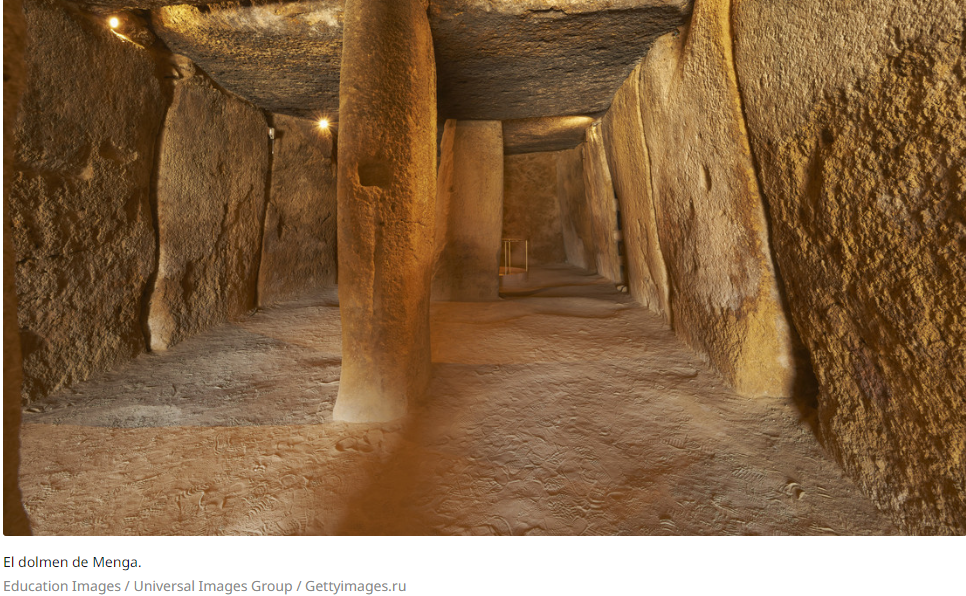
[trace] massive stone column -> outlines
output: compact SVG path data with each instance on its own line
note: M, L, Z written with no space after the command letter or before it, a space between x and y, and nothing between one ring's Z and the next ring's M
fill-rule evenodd
M339 394L333 417L346 421L386 421L405 415L409 403L424 391L430 372L429 306L434 236L436 156L436 82L433 44L426 12L426 0L346 0L341 74L338 173L338 251L343 363Z
M436 262L432 293L434 299L454 301L486 301L499 299L499 258L503 220L504 161L502 124L498 121L461 121L447 120L444 130L437 196Z

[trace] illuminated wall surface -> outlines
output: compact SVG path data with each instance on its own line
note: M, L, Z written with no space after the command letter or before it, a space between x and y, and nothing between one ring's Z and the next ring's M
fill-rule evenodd
M162 0L99 1L25 0L4 5L4 534L525 535L963 534L966 530L966 40L961 0L819 0L791 3L774 0L301 0L278 3L173 4ZM199 573L158 588L129 557L4 554L12 570L51 570L47 580L12 574L12 591L336 592L347 582L318 577L211 582ZM402 591L391 581L362 583L362 591ZM104 577L60 575L104 568Z

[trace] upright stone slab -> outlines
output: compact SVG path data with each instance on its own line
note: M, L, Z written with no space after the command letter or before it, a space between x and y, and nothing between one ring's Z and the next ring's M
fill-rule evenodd
M260 306L268 305L335 282L337 266L336 170L332 161L333 137L331 130L323 130L313 121L275 113L272 117L274 139L271 174L271 188L266 209L258 283L258 301Z
M627 280L632 297L653 311L664 315L667 321L671 321L670 290L665 263L658 236L655 210L651 190L650 158L645 143L641 109L640 85L643 68L639 65L622 85L602 122L604 144L623 221L623 235L627 265Z
M364 422L387 421L406 414L409 403L424 393L430 374L429 304L433 261L436 181L436 82L433 44L426 12L426 0L346 0L341 77L338 168L339 278L343 360L339 394L333 414L337 420Z
M769 209L776 259L782 272L794 321L810 351L820 386L818 417L822 440L880 507L890 512L901 529L909 533L966 534L966 24L963 0L876 0L788 2L781 0L744 0L734 5L735 63L751 139Z
M150 198L158 135L167 103L157 76L157 65L151 53L112 34L105 19L56 0L26 0L24 4L28 41L24 57L27 77L15 128L4 140L15 150L9 200L12 238L18 261L16 267L23 360L23 395L26 401L37 399L125 362L146 350L142 326L143 304L157 259Z
M599 123L588 128L586 140L583 146L583 156L586 197L589 207L594 249L594 256L597 273L610 280L619 283L624 279L618 245L621 237L617 217L618 207L608 166Z
M164 349L216 324L245 315L256 306L256 289L269 160L268 126L263 113L253 106L218 89L200 73L176 83L173 101L166 118L162 135L157 182L159 257L157 277L150 303L148 322L152 349Z
M459 121L449 120L445 123L437 197L436 248L438 255L435 268L432 295L434 300L461 301L489 301L499 299L499 260L503 214L504 161L502 124L498 121Z
M695 350L704 354L742 396L791 395L796 377L793 336L782 306L770 253L766 220L749 148L732 63L728 0L697 0L689 29L659 38L644 62L642 103L645 138L650 156L652 185L660 242L670 278L674 330Z
M20 336L17 315L18 306L15 284L15 268L16 260L9 225L9 192L13 169L13 144L8 141L4 143L3 198L3 289L4 293L3 386L3 535L30 535L30 526L23 506L19 482L22 371ZM23 57L26 41L24 14L19 0L7 0L3 8L3 42L4 60L3 121L4 139L10 139L26 77Z
M566 261L566 256L561 228L560 207L557 188L556 155L552 152L536 152L524 154L506 156L504 163L504 191L503 236L507 238L527 239L530 263L560 263ZM513 266L523 265L524 260L524 246L514 243L513 254Z
M560 208L562 233L567 263L595 272L596 268L592 230L585 182L583 156L583 144L572 149L558 152L556 161L558 200Z

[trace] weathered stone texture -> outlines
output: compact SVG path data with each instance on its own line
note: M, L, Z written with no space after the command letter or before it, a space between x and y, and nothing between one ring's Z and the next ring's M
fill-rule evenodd
M778 0L746 0L734 6L736 64L751 139L770 213L776 257L784 277L794 321L811 352L820 386L819 427L825 444L882 508L889 510L900 527L911 533L966 533L966 194L966 44L962 1L950 0L929 2L866 0L844 3L827 0L794 4Z
M497 121L449 121L445 122L437 185L436 246L437 255L432 292L433 300L464 301L486 301L499 299L499 267L503 218L504 161L502 124Z
M313 121L282 115L272 115L271 123L275 130L271 168L271 185L266 211L258 279L258 304L264 305L295 297L305 291L336 283L337 255L336 170L332 161L333 139L331 130L323 130Z
M557 188L556 154L548 152L519 155L506 156L504 160L504 177L503 194L504 200L502 233L504 238L525 239L529 241L529 263L560 263L566 260L561 227L560 210ZM513 244L513 267L522 266L525 258L523 245Z
M243 315L254 309L269 162L268 124L260 110L215 88L202 74L177 81L171 106L165 119L160 148L157 188L157 207L160 249L157 276L150 302L148 323L151 349L164 349L211 326Z
M599 123L588 129L586 142L582 145L586 196L590 218L594 250L594 259L597 273L614 282L621 283L624 278L623 266L618 244L622 238L618 224L618 206L608 165Z
M656 37L686 21L692 0L611 0L604 8L596 0L532 0L520 1L435 0L429 4L429 17L439 66L440 111L445 118L494 120L596 113L606 109L611 97ZM312 118L322 111L337 116L345 0L305 0L281 3L220 3L197 8L189 5L164 7L153 12L153 26L170 48L192 58L221 85L267 110ZM165 0L97 0L111 4L128 3L151 7L169 3Z
M558 201L561 217L561 230L567 262L590 271L596 271L592 230L584 176L583 149L582 145L573 149L556 152L556 164Z
M748 144L732 63L728 0L698 0L689 29L659 39L644 63L642 97L644 130L651 163L652 186L661 248L668 268L675 332L697 351L705 355L741 395L792 395L796 377L794 337L784 312L770 255L767 224Z
M23 355L24 399L29 402L135 356L146 349L141 322L143 296L155 263L155 240L149 198L157 137L166 104L155 71L155 63L146 51L111 34L101 22L57 2L28 0L25 4L28 40L26 55L27 83L15 132L10 140L16 152L10 200L13 240L18 258L17 275Z
M439 65L439 110L445 118L496 120L595 113L606 110L614 93L657 37L686 21L692 0L618 0L605 3L584 0L434 0L430 5L430 17Z
M554 117L507 120L503 122L504 148L505 155L511 155L536 152L559 151L576 147L584 141L587 127L595 120L591 116L559 116Z
M610 109L602 121L602 133L609 166L622 217L622 237L624 242L627 267L627 281L632 297L653 311L663 314L667 321L671 321L670 290L665 263L658 236L655 210L651 193L650 159L644 137L640 88L643 69L639 65L616 94Z
M436 85L434 53L424 0L346 0L343 53L341 76L338 171L339 282L343 359L339 393L333 414L336 419L350 421L384 421L404 416L411 402L423 396L430 374L429 304L433 263L436 180Z
M30 535L30 527L23 505L19 484L22 366L19 326L17 316L18 305L15 281L16 258L11 238L9 204L10 182L13 176L13 144L8 140L12 138L19 101L26 83L24 52L26 41L26 25L20 0L9 0L3 3L3 45L4 59L3 110L4 152L3 187L3 289L4 293L3 386L3 535Z
M304 0L297 2L240 5L234 2L197 7L187 4L162 8L152 13L152 23L157 33L172 50L188 56L221 86L265 110L307 118L317 118L323 115L338 119L339 72L342 52L343 0Z

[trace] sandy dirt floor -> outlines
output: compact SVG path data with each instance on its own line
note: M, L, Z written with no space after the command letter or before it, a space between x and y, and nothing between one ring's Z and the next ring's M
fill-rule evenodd
M895 529L823 453L801 412L787 399L740 399L653 314L635 304L600 277L562 266L532 271L528 282L494 303L438 303L432 307L434 378L427 399L405 420L380 425L351 425L330 420L340 371L339 316L335 289L261 312L251 318L196 336L164 353L150 354L34 407L24 416L22 486L35 534L895 534Z

